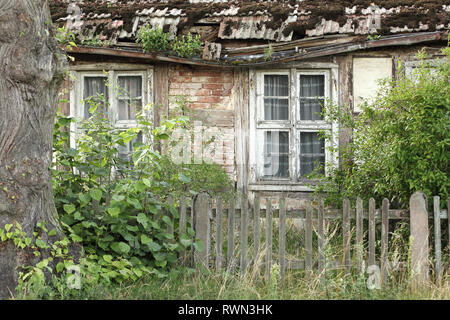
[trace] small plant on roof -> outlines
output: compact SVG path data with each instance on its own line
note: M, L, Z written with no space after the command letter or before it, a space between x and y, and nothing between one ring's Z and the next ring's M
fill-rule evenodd
M166 51L169 47L169 34L164 32L161 28L153 29L148 23L138 31L136 42L141 44L142 48L143 48L144 52L155 51Z
M195 36L188 32L187 36L182 36L174 39L171 45L172 50L176 52L178 56L184 58L191 57L200 52L202 48L203 43L201 42L201 38L199 35Z

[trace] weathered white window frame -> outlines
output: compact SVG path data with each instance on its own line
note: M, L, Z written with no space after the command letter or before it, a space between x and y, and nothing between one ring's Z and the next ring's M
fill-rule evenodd
M410 79L412 79L413 73L416 67L418 67L422 61L408 61L404 63L405 67L405 76ZM429 59L427 60L423 60L423 63L427 63L431 66L433 66L437 67L442 61L437 59Z
M70 115L79 120L84 118L84 103L82 102L84 89L84 77L106 77L110 85L108 88L109 92L108 97L108 120L118 129L125 129L139 126L136 120L118 120L118 107L117 98L118 76L142 76L142 107L147 117L153 118L153 114L152 109L146 110L146 105L153 103L153 67L146 65L118 64L96 64L94 65L83 65L72 67L70 74L70 78L72 82L72 87L70 91ZM80 129L76 127L76 123L71 123L71 135L70 142L71 146L75 145L76 135L80 133ZM148 137L143 136L143 143L148 143Z
M300 132L317 132L321 130L331 130L331 140L325 140L325 174L328 175L330 169L337 165L337 153L330 153L330 147L338 145L338 123L329 124L326 120L320 121L305 121L300 119L300 98L299 94L301 74L325 75L325 97L337 105L338 101L338 65L334 63L300 63L292 66L288 69L259 70L255 69L249 71L250 83L249 116L249 173L249 190L286 191L311 191L307 184L311 182L300 178ZM265 178L262 165L263 161L264 135L265 131L289 131L289 178ZM289 74L289 121L279 120L263 121L263 95L264 77L268 74Z

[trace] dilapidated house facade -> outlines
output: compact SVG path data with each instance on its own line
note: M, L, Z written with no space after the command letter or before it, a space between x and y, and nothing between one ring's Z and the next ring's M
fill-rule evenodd
M154 104L152 116L156 126L176 110L176 97L184 96L195 120L201 121L203 126L220 127L220 147L213 157L235 180L238 188L245 191L267 193L282 192L294 197L306 197L311 190L305 177L312 171L315 163L339 166L336 154L328 152L327 144L342 145L351 138L351 132L327 122L320 116L321 104L329 100L356 114L363 99L372 97L376 91L378 79L399 76L398 62L402 61L408 73L417 63L416 52L423 47L434 58L439 57L448 40L450 0L379 0L311 1L175 0L86 0L82 1L49 0L53 22L75 33L78 39L104 41L108 46L77 45L70 53L75 59L70 66L71 77L65 83L67 103L61 104L65 113L82 118L87 116L89 111L81 101L85 97L98 93L104 94L110 103L110 119L119 128L134 125L136 109L130 108L126 101L132 99L141 105ZM146 24L162 29L173 37L189 33L200 35L205 45L202 56L182 59L171 52L145 52L135 43L137 32ZM105 79L127 89L126 97L111 90L104 83ZM319 130L329 130L333 138L327 142L319 139Z

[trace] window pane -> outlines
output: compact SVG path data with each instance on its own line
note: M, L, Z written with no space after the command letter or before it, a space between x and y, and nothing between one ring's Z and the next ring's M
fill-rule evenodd
M324 106L324 99L301 99L300 102L300 119L303 120L313 120L311 121L323 120L322 109L323 104Z
M303 97L321 97L325 96L324 89L324 75L300 75L300 96Z
M97 104L100 104L96 111L104 115L106 109L106 103L108 100L108 92L106 84L107 77L84 77L84 85L83 100L89 99L89 103L87 100L84 105L84 119L88 118L93 115L89 111L90 108ZM103 99L98 95L103 95Z
M325 164L325 143L323 139L319 139L319 134L316 132L301 132L300 136L301 140L300 151L300 174L302 177L310 174L317 165L321 165ZM323 175L324 169L322 166L321 171Z
M119 99L118 104L118 119L121 120L136 120L136 117L137 113L141 112L142 108L142 100L140 99L136 100L126 99Z
M125 161L129 161L130 159L130 155L133 151L134 150L133 145L134 144L137 142L142 143L142 133L139 133L136 138L135 138L126 145L125 146L119 145L118 149L119 153L118 154L119 158L120 158Z
M287 132L269 131L264 133L264 176L269 178L276 177L289 178L289 133Z
M264 96L288 96L289 94L289 79L288 75L264 75Z
M289 118L289 101L288 99L266 98L264 100L264 120L288 120Z
M119 86L119 91L118 112L118 120L136 120L136 114L141 111L142 107L142 76L121 76L118 78Z

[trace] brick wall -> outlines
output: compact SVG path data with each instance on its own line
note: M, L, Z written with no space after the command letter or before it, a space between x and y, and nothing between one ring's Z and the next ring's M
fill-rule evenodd
M188 108L192 110L194 115L194 120L201 121L204 127L216 127L220 133L217 135L218 144L218 148L214 156L214 161L222 165L230 176L235 180L234 153L234 108L232 104L233 70L215 68L193 67L182 65L172 65L169 70L169 109L173 111L176 107L176 96L184 96L186 100Z

